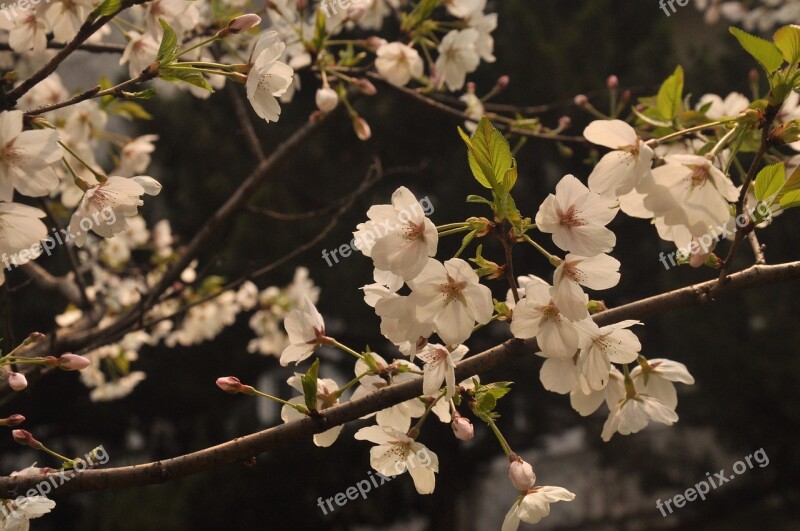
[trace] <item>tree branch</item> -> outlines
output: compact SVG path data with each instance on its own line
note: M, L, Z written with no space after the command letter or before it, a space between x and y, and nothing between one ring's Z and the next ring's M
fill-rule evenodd
M19 268L40 287L46 290L55 291L63 295L65 299L76 306L81 307L84 303L82 292L76 283L64 277L57 277L53 275L34 261L30 261Z
M85 471L59 487L57 493L61 494L158 484L206 471L223 465L246 460L261 453L291 444L296 441L421 395L422 378L404 383L389 386L362 398L327 409L314 418L309 417L277 426L205 449L170 459L138 465ZM626 319L643 317L711 301L709 293L716 285L716 279L637 301L594 315L597 325L605 325ZM496 367L516 358L532 354L538 350L535 339L523 340L513 339L469 358L456 365L456 377L460 380ZM730 275L727 282L716 290L716 294L730 293L744 289L800 278L800 261L770 266L754 266L741 272ZM0 477L0 498L16 498L48 476Z

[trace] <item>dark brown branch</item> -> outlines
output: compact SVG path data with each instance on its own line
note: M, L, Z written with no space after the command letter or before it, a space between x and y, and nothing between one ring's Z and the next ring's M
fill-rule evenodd
M170 459L138 465L85 471L58 488L57 494L93 491L164 483L232 463L247 460L261 453L289 445L296 441L413 398L422 394L422 378L401 384L389 386L365 397L325 410L316 418L308 417L298 421L280 425L212 447ZM716 285L716 279L651 297L596 314L594 318L598 325L605 325L626 319L643 317L711 301L708 294ZM534 353L537 349L535 339L523 340L512 339L498 346L464 360L456 366L456 377L460 380L502 365L509 361ZM730 276L728 282L717 290L718 295L769 284L800 278L800 261L771 266L755 266ZM15 498L42 481L45 476L0 477L0 498Z
M79 307L84 304L82 292L78 285L74 282L64 277L57 277L52 275L46 270L34 261L30 261L19 268L40 287L46 290L59 292L69 302Z
M113 43L84 43L77 47L77 51L83 51L91 53L123 53L126 45ZM47 42L47 48L52 49L62 49L68 44L52 41ZM0 42L0 51L13 51L8 43L9 42Z
M756 264L761 265L766 264L766 261L764 253L764 246L760 244L755 229L748 234L748 238L751 244L752 249L754 254Z

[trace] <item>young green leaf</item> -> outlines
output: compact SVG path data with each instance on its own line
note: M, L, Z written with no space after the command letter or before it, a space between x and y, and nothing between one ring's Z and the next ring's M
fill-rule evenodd
M175 58L177 54L177 48L178 46L176 33L166 21L160 18L159 22L164 31L161 43L156 57L156 61L163 65L171 63Z
M671 76L667 78L661 86L658 92L656 102L656 106L662 118L671 122L681 110L682 106L682 98L684 83L684 72L680 64Z
M777 163L764 167L758 174L755 180L754 193L757 200L763 202L772 202L783 186L786 179L785 172L785 167L783 163Z
M309 411L315 410L317 407L317 385L319 364L320 364L318 357L311 366L306 374L301 377L301 381L303 389L305 404Z
M796 25L788 25L777 30L773 36L773 40L775 44L780 51L785 61L791 65L796 65L800 60L800 26Z
M774 44L759 37L750 34L736 27L730 27L729 30L738 40L743 48L752 56L764 67L768 74L771 74L779 69L783 63L783 56L780 49Z

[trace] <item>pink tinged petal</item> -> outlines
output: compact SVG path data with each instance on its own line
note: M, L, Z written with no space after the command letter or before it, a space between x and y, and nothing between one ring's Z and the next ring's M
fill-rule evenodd
M315 445L319 447L329 447L335 442L344 427L340 425L313 436L313 440Z
M554 503L560 501L571 501L575 499L575 494L561 487L551 486L543 486L539 492L551 503Z
M437 333L446 344L460 344L470 337L474 323L473 318L468 314L466 306L457 300L454 300L444 306L434 319L435 328Z
M620 279L620 262L614 258L606 254L601 254L588 258L581 258L581 263L577 266L583 275L583 279L579 283L590 289L599 290L610 289L618 284ZM580 257L568 255L566 259L578 258Z
M539 333L537 335L537 340L540 347L545 353L549 357L559 356L572 357L578 349L578 333L574 324L569 322L562 315L555 318L546 318L542 320Z
M616 197L630 193L644 176L648 168L643 168L636 157L631 153L624 151L612 151L603 156L594 168L588 179L589 188L592 192L605 197Z
M402 408L395 406L390 408L385 409L378 412L376 418L377 423L381 426L391 427L400 431L407 432L411 424L411 415L405 413ZM422 407L424 413L424 406L419 402L418 402ZM353 397L355 400L355 392Z
M298 364L312 355L314 351L314 345L288 345L283 351L280 358L280 363L282 366L286 366L291 362Z
M370 463L373 468L385 476L395 476L405 472L406 466L406 462L401 452L398 451L397 445L389 443L384 445L375 446L370 449Z
M434 287L443 283L446 281L447 271L442 263L433 258L429 258L422 270L414 279L408 282L408 284L411 289L416 291L418 288L427 284L429 288Z
M578 361L581 372L586 379L591 389L596 390L604 389L608 382L611 366L607 355L603 349L592 344L588 348L581 351Z
M481 324L485 324L489 322L492 316L494 309L492 299L491 291L487 286L477 284L467 286L462 292L467 308L477 323Z
M546 390L560 394L566 394L576 387L578 383L577 370L573 361L571 358L548 358L543 364L540 371L540 380Z
M0 113L0 141L4 145L19 135L23 129L23 112L18 110L12 110Z
M644 383L644 379L640 372L634 380L637 391L643 394L649 395L659 400L669 408L673 410L677 407L678 400L675 385L671 382L663 378L656 374L651 373L648 378L646 386Z
M570 391L570 401L572 408L582 416L586 416L590 415L596 411L604 401L605 392L596 391L586 394L577 386Z
M613 149L618 149L622 147L634 145L637 141L637 133L629 124L621 120L595 120L588 125L584 131L584 137L592 143Z
M655 368L662 377L669 380L686 384L694 384L695 381L684 364L670 360L658 358L649 360L650 365Z
M416 489L419 494L431 494L435 488L435 474L433 470L424 467L416 461L416 458L409 457L408 470L413 480ZM411 466L413 462L415 466Z
M525 339L536 336L539 333L543 316L540 305L526 297L516 305L510 327L512 334L517 338Z
M560 249L584 256L592 256L611 251L616 243L616 237L614 233L605 227L592 225L586 225L574 227L565 227L553 233L553 241Z
M632 331L625 329L618 329L610 333L607 337L611 340L611 344L607 350L607 354L610 360L615 363L632 363L637 359L641 350L641 344L637 337Z
M587 306L589 298L583 291L578 284L565 276L563 270L564 264L562 263L556 270L554 274L554 295L553 299L560 311L570 320L575 321L589 317Z
M678 416L674 410L654 397L643 396L644 401L642 407L649 418L656 422L662 423L667 425L671 425L678 420Z
M502 524L501 531L517 531L520 524L520 519L518 515L519 506L518 502L515 502L510 509L506 515Z
M423 393L428 396L436 395L441 387L445 379L447 371L446 363L443 361L436 361L425 364L423 379Z

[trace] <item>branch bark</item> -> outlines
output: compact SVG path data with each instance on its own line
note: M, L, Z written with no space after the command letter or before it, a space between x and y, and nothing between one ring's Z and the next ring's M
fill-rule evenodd
M422 394L422 378L412 381L387 387L365 397L325 410L319 416L276 426L208 448L170 459L138 465L84 471L58 488L57 493L61 494L157 484L196 474L231 463L247 460L261 453L289 445L296 441L413 398ZM594 319L600 326L632 318L640 319L648 316L711 301L709 294L718 281L712 280L630 303L595 315ZM524 340L512 339L502 344L464 360L456 366L456 377L460 380L496 367L516 358L532 354L538 350L535 339ZM717 287L714 294L719 295L779 282L800 279L800 261L776 265L758 265L729 276L726 284ZM30 476L0 477L0 498L16 498L49 476Z

